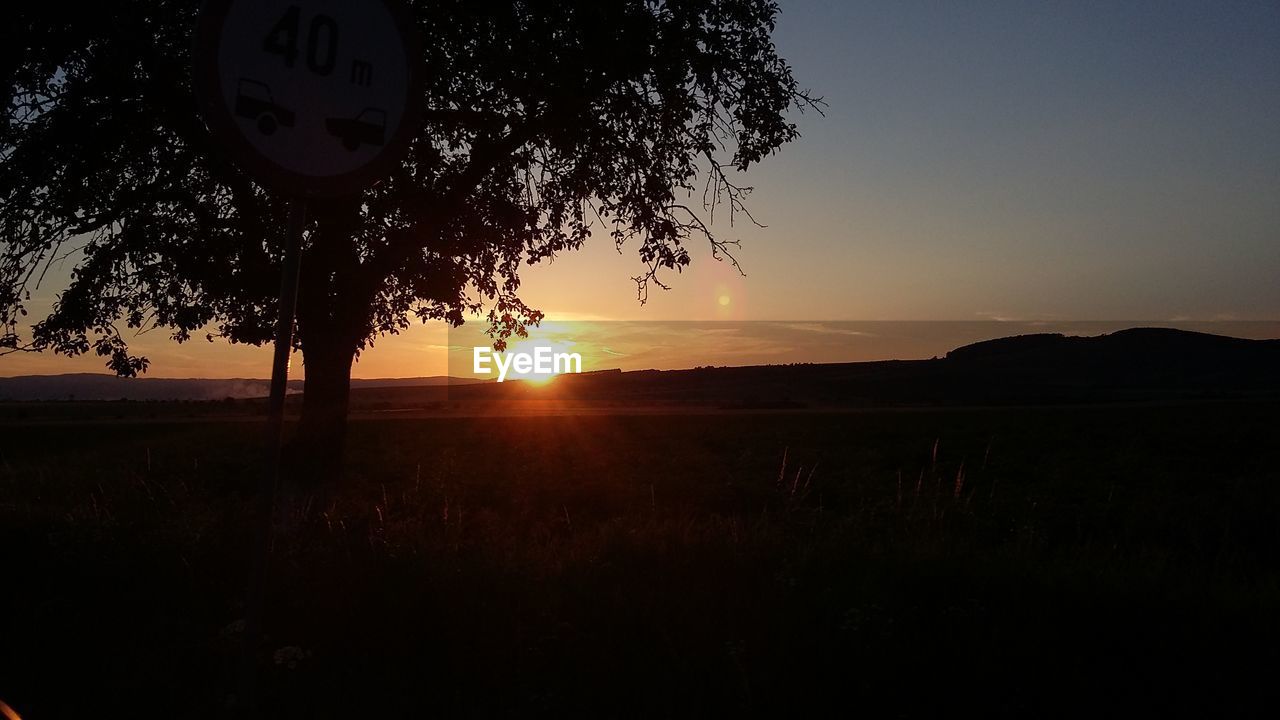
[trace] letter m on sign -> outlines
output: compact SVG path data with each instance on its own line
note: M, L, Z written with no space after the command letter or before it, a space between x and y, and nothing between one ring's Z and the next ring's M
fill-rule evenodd
M353 60L351 66L350 83L366 87L372 84L373 76L373 68L370 63L360 60Z

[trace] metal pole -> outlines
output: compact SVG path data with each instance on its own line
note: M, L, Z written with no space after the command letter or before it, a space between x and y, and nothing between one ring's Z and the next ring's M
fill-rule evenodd
M301 243L306 220L306 202L299 198L290 201L277 316L268 416L265 438L266 466L261 476L258 492L246 609L239 686L235 704L238 712L251 716L256 714L256 696L257 656L263 633L263 621L272 533L275 498L281 464L284 412L300 270Z

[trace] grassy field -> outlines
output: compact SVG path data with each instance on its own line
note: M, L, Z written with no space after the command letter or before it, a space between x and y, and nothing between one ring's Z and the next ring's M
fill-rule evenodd
M601 717L814 713L831 704L875 716L928 716L973 708L989 714L1256 712L1280 702L1280 524L1280 425L1273 402L1152 407L897 411L850 413L478 418L359 421L351 427L346 484L334 507L318 508L276 542L264 657L267 700L275 717L394 717L580 714ZM211 421L9 424L0 443L0 696L30 719L119 716L179 718L216 716L235 676L259 425Z

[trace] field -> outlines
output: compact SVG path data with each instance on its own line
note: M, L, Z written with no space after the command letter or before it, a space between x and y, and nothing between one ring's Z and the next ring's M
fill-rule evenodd
M1274 401L1133 406L820 412L720 412L358 420L351 425L346 483L332 507L314 507L276 540L262 668L271 716L300 718L543 715L630 717L810 713L835 704L847 713L921 717L974 709L990 714L1258 713L1280 700L1280 524L1280 407ZM234 683L260 425L214 418L173 420L9 423L0 442L0 697L28 717L216 717Z

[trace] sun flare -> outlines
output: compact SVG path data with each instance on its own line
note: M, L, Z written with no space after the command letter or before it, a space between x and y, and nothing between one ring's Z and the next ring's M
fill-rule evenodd
M534 355L538 348L549 349L552 354L573 353L574 342L556 339L538 338L529 338L515 343L510 349L510 353ZM554 370L547 372L540 372L536 370L524 372L514 369L507 376L509 380L518 380L532 387L544 387L552 383L555 378L564 372L565 368L553 365ZM580 363L578 367L580 372Z
M532 387L545 387L554 381L558 374L549 374L545 375L534 375L518 378L518 380Z

